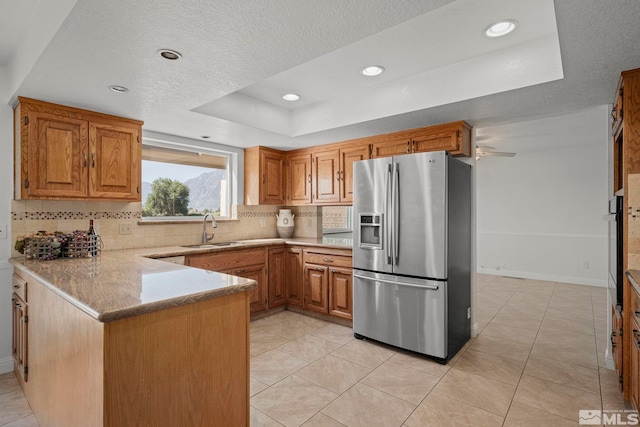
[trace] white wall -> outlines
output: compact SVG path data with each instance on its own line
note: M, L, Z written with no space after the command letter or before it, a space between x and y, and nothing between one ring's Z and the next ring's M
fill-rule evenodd
M514 158L484 157L477 162L477 272L484 273L598 286L607 286L607 225L603 218L607 210L608 192L608 110L606 105L563 116L476 129L477 144L496 147L496 151L513 151L518 154Z
M4 95L6 90L6 67L0 67L0 100L5 101L0 103L0 226L7 225L7 236L11 236L11 207L10 209L13 189L13 178L12 174L13 168L13 109L6 103ZM13 367L11 347L11 298L12 288L11 284L12 268L8 261L11 251L11 239L7 237L6 239L0 239L0 373L11 371Z

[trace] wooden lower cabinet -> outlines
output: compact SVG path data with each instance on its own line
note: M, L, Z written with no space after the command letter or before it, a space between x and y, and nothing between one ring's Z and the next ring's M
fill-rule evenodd
M352 269L348 268L329 268L329 314L351 320L353 311L353 302L352 291L353 283Z
M639 319L635 316L631 320L632 326L632 341L630 351L630 365L631 387L630 393L631 399L630 399L636 410L640 407L640 381L639 377L640 373L640 330Z
M34 313L29 320L29 381L21 385L40 426L76 427L97 426L115 427L128 426L150 426L165 427L196 425L219 426L249 426L249 324L247 292L242 292L108 322L99 322L33 278L29 277L29 308Z
M230 270L223 270L218 272L254 280L259 284L254 290L249 291L250 311L252 313L259 312L268 309L268 286L266 278L265 269L264 265L254 265Z
M329 267L305 263L304 270L304 309L326 314L328 313L328 268Z
M18 273L14 273L12 279L13 292L12 297L12 354L14 361L14 371L20 383L23 384L28 380L28 328L27 279Z
M303 307L303 302L304 275L303 268L303 252L302 248L288 247L285 254L286 287L286 299L287 305L298 307Z
M251 314L261 312L284 305L351 320L352 316L352 259L350 250L283 246L273 247L266 246L262 248L231 250L185 256L185 265L209 270L255 280L258 284L257 288L249 292Z
M12 353L14 361L14 371L19 379L24 383L28 380L28 308L26 302L15 293L12 296Z
M314 248L304 250L304 309L335 316L346 319L352 319L352 260L350 251Z
M623 384L622 380L623 376L623 364L622 360L623 354L623 321L622 314L620 311L619 306L612 306L612 327L611 340L612 350L615 368L619 378L619 388L621 392L623 389Z
M286 279L286 251L284 247L277 248L268 249L268 308L273 308L287 304Z
M250 292L250 312L253 313L268 309L268 294L269 294L266 270L267 266L266 261L265 248L252 248L246 249L222 251L211 253L189 255L185 257L185 265L189 266L218 272L255 280L259 286Z

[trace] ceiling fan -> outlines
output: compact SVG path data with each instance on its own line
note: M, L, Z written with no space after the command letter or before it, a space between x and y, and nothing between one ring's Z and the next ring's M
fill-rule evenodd
M484 145L476 145L476 161L481 157L487 157L491 156L498 157L514 157L517 153L509 152L504 152L492 151L496 149L490 146Z

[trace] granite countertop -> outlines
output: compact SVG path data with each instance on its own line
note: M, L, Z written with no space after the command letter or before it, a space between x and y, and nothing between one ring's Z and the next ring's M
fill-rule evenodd
M22 258L14 258L10 260L15 267L33 275L50 289L100 322L107 322L253 289L258 285L253 280L151 259L200 253L212 253L245 248L287 244L344 249L351 249L351 239L295 239L260 239L240 241L228 246L216 246L205 248L187 248L179 246L124 250L103 251L99 257L91 258L61 259L49 261L41 261Z
M630 282L635 289L636 293L640 294L640 284L639 286L640 278L640 271L638 270L630 270L626 271L627 278L628 277Z

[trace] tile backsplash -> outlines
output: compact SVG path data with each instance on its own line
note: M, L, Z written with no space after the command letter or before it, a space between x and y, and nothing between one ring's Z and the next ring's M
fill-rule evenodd
M88 230L89 219L94 218L96 232L101 236L105 250L140 248L195 244L200 242L202 237L202 222L176 223L141 223L141 203L110 202L56 201L13 200L11 205L12 211L11 233L13 242L21 235L41 230L69 232L77 229ZM276 214L279 210L279 206L251 206L239 205L234 207L237 219L218 221L218 226L215 230L214 242L278 237L276 225ZM291 207L295 220L294 237L315 238L322 236L322 209L315 206ZM129 224L132 234L120 234L121 224ZM17 251L13 250L12 257L21 256ZM208 225L208 233L212 229Z

